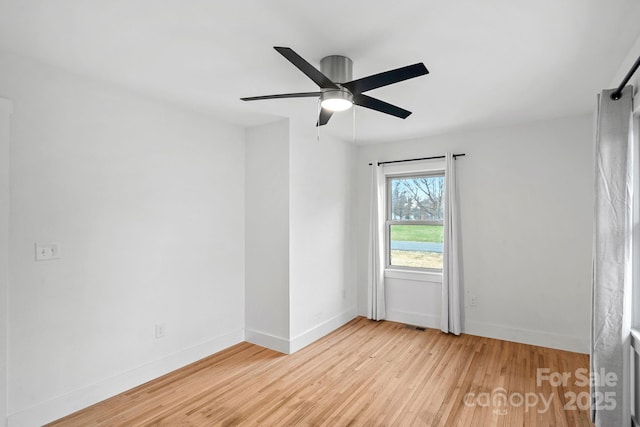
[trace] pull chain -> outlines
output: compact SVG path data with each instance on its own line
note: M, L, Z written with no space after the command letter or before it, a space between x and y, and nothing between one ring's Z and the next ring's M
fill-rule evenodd
M319 97L318 99L317 106L317 121L316 125L317 133L317 141L319 144L320 140L320 129L319 122L321 110L321 102Z
M354 104L352 107L352 144L355 144L356 138L356 109Z

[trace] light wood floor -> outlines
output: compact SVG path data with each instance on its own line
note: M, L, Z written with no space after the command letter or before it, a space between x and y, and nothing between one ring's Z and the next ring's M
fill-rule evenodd
M589 367L587 355L466 335L455 337L433 330L419 331L394 322L376 322L358 318L333 333L292 355L288 356L247 343L241 343L184 368L64 418L51 425L60 426L117 426L121 425L212 426L258 425L262 426L319 425L334 426L360 425L383 426L591 426L588 411L588 386L576 387L576 369ZM570 380L554 388L546 379L537 386L536 371L547 368L549 373L571 374Z

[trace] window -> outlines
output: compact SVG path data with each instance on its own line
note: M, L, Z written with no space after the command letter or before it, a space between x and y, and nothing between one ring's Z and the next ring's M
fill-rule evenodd
M395 176L387 176L387 204L386 227L388 262L388 266L393 267L442 270L443 264L443 228L444 206L444 174L440 172L428 174Z

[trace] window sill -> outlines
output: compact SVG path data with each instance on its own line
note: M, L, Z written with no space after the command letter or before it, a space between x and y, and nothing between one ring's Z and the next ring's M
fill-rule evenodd
M442 282L442 272L412 270L411 270L387 268L389 269L385 269L385 278L408 280L424 282L438 283L441 284Z

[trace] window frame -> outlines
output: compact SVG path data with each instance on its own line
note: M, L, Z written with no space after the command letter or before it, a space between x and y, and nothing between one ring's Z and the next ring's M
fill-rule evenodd
M417 267L394 265L391 262L391 241L390 237L392 225L435 225L444 226L444 217L442 221L424 220L392 220L392 198L391 183L393 179L402 178L442 177L446 186L446 178L444 169L436 168L437 169L414 170L408 172L386 173L384 177L385 181L385 256L386 264L384 269L389 270L391 269L396 270L433 273L442 273L443 269L439 268Z

